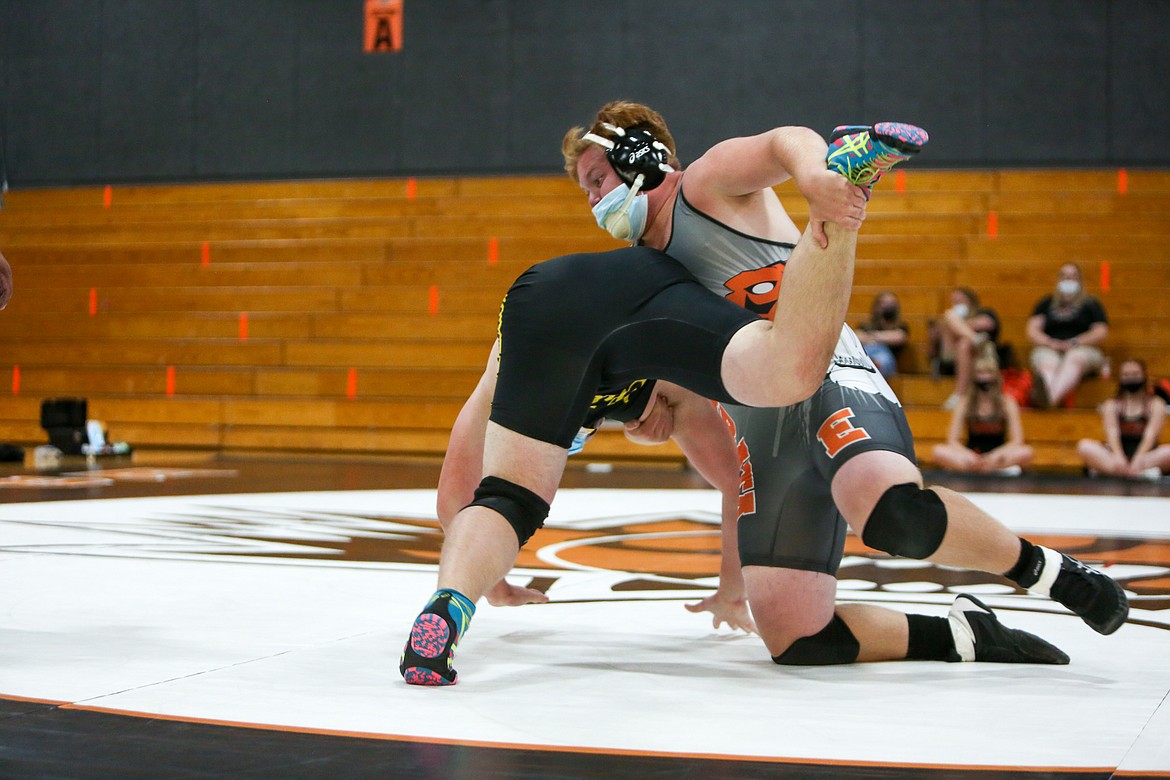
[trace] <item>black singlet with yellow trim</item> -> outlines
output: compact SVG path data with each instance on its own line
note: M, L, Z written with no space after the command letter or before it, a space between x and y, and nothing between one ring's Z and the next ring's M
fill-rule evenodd
M501 307L499 367L490 420L525 436L568 448L585 420L619 415L648 379L665 379L714 400L733 402L719 377L722 354L733 334L759 317L705 290L679 262L661 252L645 247L631 247L604 252L562 256L533 266L514 282Z

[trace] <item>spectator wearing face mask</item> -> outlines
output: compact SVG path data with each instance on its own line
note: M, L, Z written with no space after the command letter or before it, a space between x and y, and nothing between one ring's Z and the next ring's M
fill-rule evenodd
M950 306L931 326L932 367L935 375L955 376L955 388L942 406L946 409L953 409L970 388L973 364L977 357L986 356L1005 361L1008 356L1000 354L1003 349L999 344L1000 321L994 309L979 306L979 296L969 287L957 287L950 293Z
M1017 476L1033 460L1033 449L1025 443L1019 407L1015 399L1004 392L998 360L988 355L974 360L972 384L953 409L946 442L933 448L934 460L945 469L957 472ZM965 431L966 443L961 439Z
M1170 467L1170 445L1159 445L1159 439L1166 419L1166 402L1150 392L1145 362L1131 357L1120 364L1118 375L1118 388L1116 396L1103 402L1099 408L1106 442L1083 439L1077 444L1077 451L1091 476L1097 474L1135 479L1158 480Z
M873 302L869 319L859 324L856 331L865 352L871 359L881 374L886 377L894 376L897 372L897 359L908 340L910 326L901 319L899 299L894 292L885 291L876 296Z
M1108 323L1105 309L1098 300L1084 291L1082 273L1075 263L1065 263L1060 267L1055 292L1042 298L1035 306L1027 323L1026 334L1033 347L1031 358L1033 388L1030 400L1033 407L1042 408L1060 404L1085 376L1099 371L1105 362L1101 346L1108 336Z

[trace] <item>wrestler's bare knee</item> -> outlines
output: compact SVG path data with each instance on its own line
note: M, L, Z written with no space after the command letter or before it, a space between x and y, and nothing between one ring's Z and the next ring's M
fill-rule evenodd
M771 655L776 656L785 652L797 639L817 633L832 619L835 604L836 578L826 573L765 566L745 566L743 569L746 591L759 634Z

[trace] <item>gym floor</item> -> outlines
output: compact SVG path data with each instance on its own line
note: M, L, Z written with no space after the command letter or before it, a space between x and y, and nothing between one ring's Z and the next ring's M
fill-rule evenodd
M776 667L757 637L720 628L682 608L712 590L718 565L718 496L692 474L671 468L570 469L546 526L523 552L511 579L546 590L552 603L516 608L480 607L458 653L459 685L440 689L407 687L397 672L398 655L412 619L432 591L441 536L433 512L437 464L364 459L140 453L128 460L69 464L47 475L16 465L0 474L0 778L370 777L453 778L837 778L1170 778L1170 482L1136 483L1061 475L962 479L930 472L927 480L963 491L1016 531L1108 569L1133 598L1130 622L1113 636L1099 637L1057 604L1021 593L1001 578L875 555L851 537L840 574L839 598L944 616L956 592L972 593L993 607L1005 623L1040 634L1072 656L1066 667L912 662L811 668Z

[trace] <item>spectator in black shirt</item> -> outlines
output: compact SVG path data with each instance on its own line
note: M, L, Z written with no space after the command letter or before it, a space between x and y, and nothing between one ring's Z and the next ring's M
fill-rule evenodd
M1060 268L1055 292L1042 298L1034 308L1028 321L1026 331L1033 348L1031 356L1033 379L1032 405L1041 408L1060 404L1086 375L1099 371L1105 360L1100 347L1108 335L1108 320L1102 304L1084 291L1082 274L1078 266L1072 263L1065 263Z

